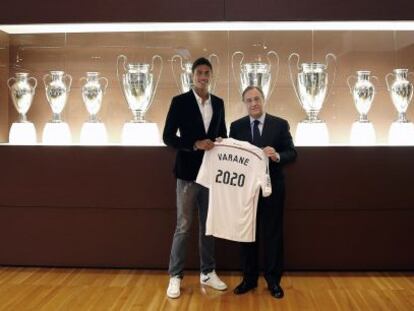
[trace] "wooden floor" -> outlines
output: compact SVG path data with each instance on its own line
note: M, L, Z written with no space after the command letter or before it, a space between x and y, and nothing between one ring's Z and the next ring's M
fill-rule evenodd
M324 273L294 272L286 273L282 281L282 285L285 291L285 299L277 300L271 297L265 287L265 283L261 277L258 289L242 296L236 296L231 292L241 279L238 273L219 273L223 280L229 285L230 289L224 292L219 292L200 286L198 273L194 272L187 274L182 283L182 297L174 300L166 298L165 292L168 281L168 277L165 271L84 269L20 268L0 267L0 310L51 310L55 311L66 310L180 310L237 310L275 310L306 311L310 310L343 311L414 311L414 273Z

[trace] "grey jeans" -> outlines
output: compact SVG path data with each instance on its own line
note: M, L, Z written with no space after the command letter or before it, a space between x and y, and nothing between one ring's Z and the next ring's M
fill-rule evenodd
M199 224L199 243L200 269L202 273L208 273L215 269L214 248L214 238L211 236L206 236L205 231L208 207L208 199L209 193L208 189L192 181L188 181L177 179L176 193L177 199L177 223L173 239L168 272L172 276L176 276L183 277L183 273L186 255L187 247L190 235L190 230L195 210L198 210Z

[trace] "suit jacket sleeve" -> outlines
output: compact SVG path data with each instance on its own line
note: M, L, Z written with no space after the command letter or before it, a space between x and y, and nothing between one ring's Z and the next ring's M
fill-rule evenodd
M193 143L186 141L181 137L177 135L177 131L180 125L180 116L181 118L180 111L179 102L177 102L175 98L173 98L167 116L163 133L163 140L166 145L180 150L187 151L193 151Z
M275 150L279 153L280 157L280 161L279 164L283 165L284 164L292 161L297 157L297 153L293 143L289 125L287 121L285 121L283 125L283 128L281 132L281 141L279 150Z

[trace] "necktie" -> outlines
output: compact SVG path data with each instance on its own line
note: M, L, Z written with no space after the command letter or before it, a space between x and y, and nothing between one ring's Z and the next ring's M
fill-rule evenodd
M261 136L260 133L259 127L260 121L258 120L254 120L253 125L253 137L252 142L254 146L260 147Z

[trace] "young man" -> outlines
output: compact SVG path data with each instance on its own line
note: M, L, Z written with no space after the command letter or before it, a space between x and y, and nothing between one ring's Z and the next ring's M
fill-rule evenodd
M252 243L242 243L242 260L243 280L234 290L234 294L243 294L257 287L259 273L258 250L259 240L263 239L264 249L264 273L271 295L276 298L282 298L284 294L280 283L283 266L283 225L284 183L282 167L285 163L295 160L297 154L293 144L287 121L264 112L265 102L261 88L250 86L243 91L242 99L246 106L248 115L232 123L230 130L230 137L244 141L248 141L264 150L265 154L269 157L269 170L272 187L272 193L268 198L260 197L257 212L256 241Z
M171 298L176 298L180 296L180 287L183 274L187 245L194 212L198 209L199 219L200 280L201 284L207 285L218 290L227 290L226 284L219 279L215 272L214 243L214 237L205 235L205 228L208 206L208 189L195 182L205 150L213 149L215 139L219 137L227 137L225 122L225 116L223 100L209 93L209 86L212 75L212 64L205 58L199 58L193 64L192 69L194 86L192 90L173 98L166 120L163 136L165 144L177 150L174 172L177 179L176 193L177 197L177 223L173 239L169 265L170 279L166 295Z

